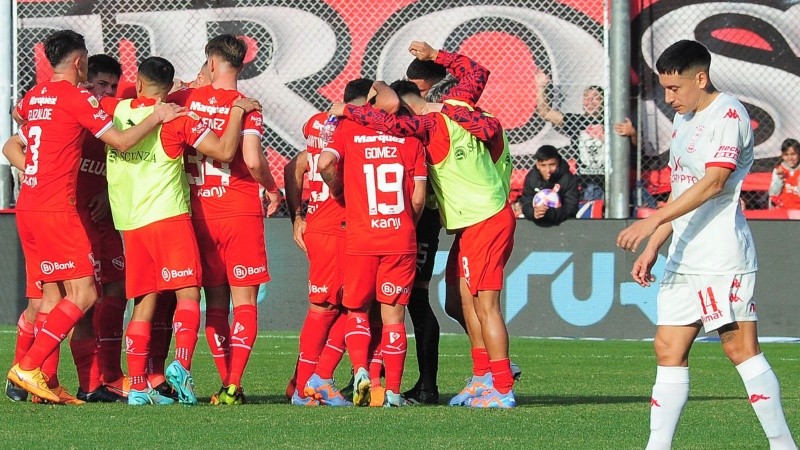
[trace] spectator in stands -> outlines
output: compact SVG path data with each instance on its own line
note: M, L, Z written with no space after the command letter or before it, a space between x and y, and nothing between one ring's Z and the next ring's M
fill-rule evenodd
M777 208L794 209L800 209L800 191L798 186L800 179L800 142L794 139L790 138L783 141L781 148L781 161L775 168L772 173L772 178L769 190L769 194L772 202Z
M579 195L576 177L570 172L568 163L564 161L556 148L550 145L544 145L538 149L534 156L535 160L535 168L529 171L524 181L523 193L520 199L523 216L540 226L549 226L558 225L570 217L574 218L578 210ZM553 197L548 197L546 190L550 190Z
M590 86L583 91L583 113L563 113L552 108L552 104L547 94L547 88L550 83L550 78L543 72L538 72L535 78L537 89L537 106L536 110L539 116L551 123L563 134L570 138L569 154L577 156L577 162L579 182L583 189L583 200L598 200L603 198L604 194L603 187L605 176L605 157L604 102L604 93L602 88L598 86Z

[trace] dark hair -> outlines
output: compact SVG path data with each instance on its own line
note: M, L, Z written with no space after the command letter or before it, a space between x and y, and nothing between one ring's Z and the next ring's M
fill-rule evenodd
M587 87L585 91L595 90L600 96L604 98L604 89L600 86L596 85L592 85L588 87Z
M391 83L390 88L395 91L398 97L401 98L406 95L412 95L421 96L419 88L416 84L410 81L406 80L398 80Z
M440 103L443 97L449 93L451 89L458 85L459 81L458 79L449 75L444 78L432 86L428 91L426 97L426 101L436 103Z
M658 73L664 75L675 74L679 75L689 69L701 69L708 72L711 62L711 56L707 48L702 44L696 41L686 40L681 40L669 46L659 57L656 63L656 68Z
M139 76L156 85L168 91L172 88L174 80L174 67L169 61L160 57L152 56L147 58L139 65L138 70Z
M796 152L800 153L800 142L799 142L795 139L791 138L787 138L782 142L781 147L781 152L782 154L787 152L789 148L794 148Z
M106 74L113 75L119 78L122 74L121 64L113 57L103 54L98 54L88 57L88 75L90 79L101 73Z
M414 59L409 65L406 72L406 77L409 79L416 79L431 80L444 78L447 74L447 71L445 67L439 64L429 60L423 61L416 59Z
M242 68L244 64L244 60L247 50L247 44L241 39L232 34L223 34L215 37L208 41L205 47L205 53L207 57L216 56L221 58L235 68L238 69Z
M543 145L538 149L534 155L534 159L539 162L551 159L555 159L560 162L561 160L561 156L555 146L549 145Z
M57 66L68 56L73 52L82 50L86 51L85 39L82 35L71 30L60 30L49 36L44 43L44 50L47 59L53 67Z
M365 78L360 78L358 79L354 79L347 83L343 95L343 100L346 104L360 97L367 97L373 84L373 80Z

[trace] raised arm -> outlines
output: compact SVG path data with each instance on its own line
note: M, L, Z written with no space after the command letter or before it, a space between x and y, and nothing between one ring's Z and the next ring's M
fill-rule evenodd
M466 56L460 54L434 49L428 43L417 41L410 43L409 52L421 61L430 60L445 67L449 73L459 80L457 85L451 89L444 99L452 98L463 100L474 106L481 96L486 86L490 73L488 69Z
M552 109L550 101L547 96L547 87L550 83L550 79L545 73L540 71L535 76L537 99L537 104L536 111L540 117L558 127L564 126L564 115L559 111Z

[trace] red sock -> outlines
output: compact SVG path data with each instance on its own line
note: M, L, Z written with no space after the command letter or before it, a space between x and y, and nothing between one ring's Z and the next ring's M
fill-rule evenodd
M101 386L100 371L98 356L97 340L92 337L87 339L71 339L69 343L77 372L79 385L82 390L86 392L92 392Z
M165 362L168 356L172 337L172 320L175 310L176 301L173 295L159 295L151 330L150 350L147 365L148 382L151 387L155 387L167 381L164 376Z
M370 336L369 319L367 314L363 312L349 311L347 320L345 324L345 339L346 345L354 370L368 367L368 352L370 340Z
M210 308L206 310L206 318L205 333L212 357L220 376L220 381L223 382L228 378L230 367L230 336L229 313L228 308Z
M383 326L382 341L381 343L385 368L385 377L386 389L396 393L400 393L401 382L407 353L407 335L404 322L397 324L389 324Z
M46 358L58 348L60 344L65 338L67 334L74 326L83 315L83 312L78 306L66 299L62 299L49 314L46 321L37 335L31 348L27 353L20 361L20 367L25 370L30 370L41 367Z
M175 332L175 358L186 370L190 370L193 353L197 344L200 319L200 309L199 302L191 300L179 300L177 302L173 322L173 328Z
M298 391L302 392L302 390L308 380L315 372L319 359L327 340L330 329L339 315L339 311L335 310L325 310L309 309L300 333L299 342L299 356L297 364L296 383L298 387Z
M316 373L320 378L327 379L332 379L335 370L343 356L345 348L345 327L348 319L347 314L339 313L329 332L327 341L320 355L316 368Z
M45 360L41 365L41 369L48 378L48 386L51 388L59 387L60 383L58 377L58 368L60 357L60 344ZM38 312L36 318L34 328L34 336L36 337L42 329L50 313Z
M371 336L368 354L370 355L369 364L369 373L372 387L382 386L381 379L381 373L383 369L384 360L382 351L383 347L381 343L383 327L381 323L370 323L370 332Z
M225 385L234 385L241 386L241 380L250 356L258 334L258 310L256 305L241 305L235 307L233 311L233 326L231 332L231 360L230 371Z
M151 335L152 323L145 321L131 321L128 325L126 333L126 349L128 365L128 373L131 389L142 391L147 389L147 365Z
M123 375L121 368L121 347L123 331L123 322L127 299L112 297L103 297L100 303L96 304L93 318L95 329L99 344L98 357L103 380L107 382L112 382L120 379Z
M491 360L490 363L493 382L493 386L499 393L504 394L508 393L512 389L514 380L511 371L509 357L497 360Z
M17 326L17 338L15 346L15 353L13 363L14 364L18 363L23 356L25 355L32 345L35 337L34 330L35 332L35 327L34 323L31 323L26 320L23 312L20 316Z
M490 365L489 357L487 352L485 348L472 348L471 352L472 356L473 366L473 374L477 376L483 376L491 370Z

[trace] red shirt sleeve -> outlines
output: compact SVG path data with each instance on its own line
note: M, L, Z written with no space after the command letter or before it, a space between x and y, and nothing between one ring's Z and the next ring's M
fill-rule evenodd
M209 134L210 130L200 119L196 114L190 114L164 124L161 129L161 141L165 152L169 157L174 159L180 156L183 152L185 145L195 147Z
M167 102L174 103L181 106L186 106L189 96L193 91L195 89L184 87L168 95Z
M100 109L99 101L87 90L83 89L78 89L73 96L70 96L68 105L71 111L78 122L92 133L95 137L99 137L112 126L111 117L104 110Z
M459 99L475 105L481 96L486 86L488 79L490 73L488 69L478 63L463 55L448 52L443 50L439 50L435 62L446 67L448 72L460 81L442 99Z
M416 180L427 179L427 164L425 158L425 153L424 148L419 142L416 149L416 156L414 170L414 179Z
M242 135L256 135L260 137L263 135L263 116L261 112L257 111L252 111L246 115L243 121L242 130Z
M118 105L121 101L121 99L112 97L103 97L100 101L100 107L108 114L113 116L115 110Z

